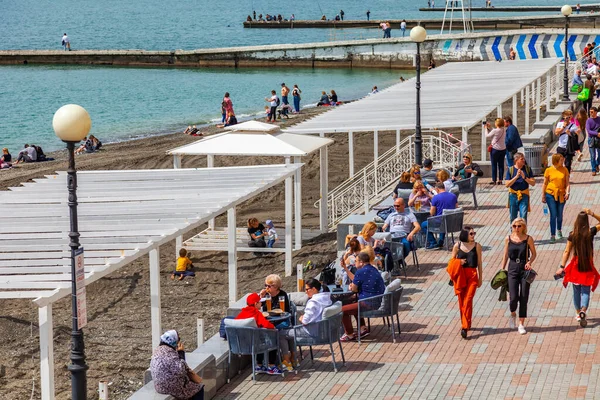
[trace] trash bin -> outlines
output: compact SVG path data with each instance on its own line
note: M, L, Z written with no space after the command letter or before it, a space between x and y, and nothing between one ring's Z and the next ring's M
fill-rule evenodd
M542 143L534 143L532 146L524 147L525 153L525 159L527 163L531 169L534 176L542 175L547 167L548 163L548 149L546 145Z

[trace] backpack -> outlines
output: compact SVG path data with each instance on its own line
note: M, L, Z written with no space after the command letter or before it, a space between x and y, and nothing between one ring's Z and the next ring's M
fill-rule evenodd
M219 333L220 337L226 340L227 338L225 328L225 322L223 322L227 319L235 319L235 317L231 316L225 316L221 321L219 329Z
M276 106L279 107L281 103L280 98L278 97L276 97Z
M325 285L330 285L335 284L336 273L335 262L332 262L323 269L320 275L320 279L319 280Z

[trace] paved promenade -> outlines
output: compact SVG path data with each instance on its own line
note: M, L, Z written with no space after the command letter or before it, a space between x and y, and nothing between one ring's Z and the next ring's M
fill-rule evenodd
M329 352L320 347L313 365L306 351L300 372L282 377L260 375L256 384L252 384L248 369L220 391L217 399L377 399L388 400L411 399L592 399L600 396L600 351L599 345L600 317L596 311L597 296L592 296L588 327L582 330L575 320L571 287L564 289L553 277L565 245L565 240L550 245L549 220L543 216L541 201L541 177L532 192L532 212L529 218L529 234L534 237L539 257L532 267L540 274L530 289L529 317L526 321L527 335L522 335L508 328L508 302L498 302L499 292L491 289L489 281L499 268L505 238L509 228L506 189L487 185L489 178L483 178L478 195L479 210L473 211L470 198L465 195L460 199L467 212L464 223L474 226L477 232L476 238L483 246L484 268L484 285L477 291L474 301L473 329L467 341L459 336L460 322L457 301L445 270L450 253L443 251L419 251L421 271L410 265L407 279L403 281L404 290L400 316L402 332L396 345L391 342L391 335L383 326L381 320L372 320L372 334L359 346L356 342L343 344L347 362L338 373L334 373ZM574 163L571 192L573 196L566 204L563 231L566 235L571 229L575 217L582 207L591 207L600 212L600 177L591 177L588 156L581 163Z

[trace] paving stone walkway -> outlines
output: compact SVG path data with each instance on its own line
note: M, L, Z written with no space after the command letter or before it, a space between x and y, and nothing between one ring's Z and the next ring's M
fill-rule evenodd
M356 343L344 343L347 365L334 373L329 351L322 347L316 352L314 364L306 353L299 372L284 377L261 375L254 385L247 370L218 392L218 399L377 399L388 400L411 399L589 399L600 397L600 350L599 346L600 316L596 311L596 295L592 296L588 327L582 330L576 322L571 287L564 289L561 282L554 281L553 276L565 246L565 239L551 245L548 218L544 218L541 201L541 177L532 191L532 211L530 215L528 233L534 237L538 255L533 267L539 274L530 291L529 317L526 321L527 335L521 335L508 327L508 302L498 302L499 292L492 290L488 282L498 269L502 257L503 241L509 231L509 218L506 206L507 194L505 188L486 185L490 178L484 178L478 193L479 210L473 210L470 197L460 198L467 211L464 222L476 228L478 241L483 245L484 269L484 285L477 291L474 301L473 329L468 340L460 338L460 321L457 301L445 270L450 253L446 251L419 251L420 271L410 265L407 279L403 280L404 291L400 316L402 332L397 343L392 343L390 333L379 320L372 320L372 333L360 346ZM585 206L600 211L600 177L591 177L588 156L581 162L575 163L572 178L572 197L566 204L563 232L568 234L577 213Z

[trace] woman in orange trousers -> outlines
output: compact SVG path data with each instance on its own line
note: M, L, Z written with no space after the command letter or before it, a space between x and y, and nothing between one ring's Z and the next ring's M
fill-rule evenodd
M472 227L464 226L459 236L459 242L454 245L452 252L452 258L461 260L462 271L466 282L465 287L457 288L457 292L462 324L461 335L465 340L467 337L467 333L471 328L473 305L473 299L477 288L481 287L482 283L482 249L480 244L475 241L475 232Z

